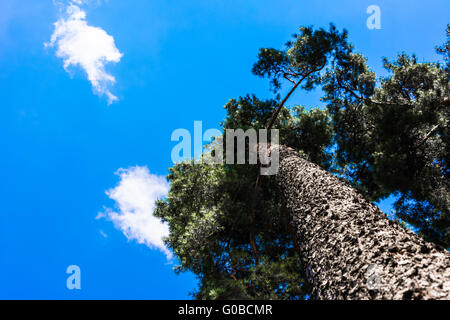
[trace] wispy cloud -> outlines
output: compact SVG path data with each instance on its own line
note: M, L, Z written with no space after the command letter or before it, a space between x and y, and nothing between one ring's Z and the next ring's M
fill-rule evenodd
M106 211L99 214L97 218L106 218L112 221L117 228L122 231L129 240L135 240L139 243L144 244L151 248L155 248L159 249L165 253L168 259L172 257L171 253L164 244L163 238L169 235L169 230L168 225L152 214L155 207L155 201L167 195L170 186L164 177L155 175L150 173L147 167L136 166L125 169L119 169L116 174L120 177L120 182L116 187L111 189L106 192L110 199L114 200L116 205L116 209L106 209Z
M121 59L123 55L116 47L114 38L101 28L88 25L86 18L86 12L79 7L83 4L89 2L85 0L73 0L65 3L62 10L61 16L54 25L55 29L50 41L44 45L48 47L57 47L56 56L64 60L64 68L68 71L71 66L75 67L80 66L86 73L89 81L91 82L94 92L100 96L106 96L109 105L119 99L111 93L110 88L116 81L114 77L105 71L105 65L109 63L118 63ZM57 2L58 7L62 5L62 2Z

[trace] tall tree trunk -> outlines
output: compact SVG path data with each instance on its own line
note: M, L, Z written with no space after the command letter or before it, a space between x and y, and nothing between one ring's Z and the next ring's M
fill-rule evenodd
M427 243L411 231L405 229L396 222L392 221L373 204L368 202L355 190L328 172L302 158L291 148L282 146L271 148L279 148L280 164L278 173L275 178L282 192L296 235L307 278L313 289L312 298L321 299L450 299L450 256L448 252L431 243Z

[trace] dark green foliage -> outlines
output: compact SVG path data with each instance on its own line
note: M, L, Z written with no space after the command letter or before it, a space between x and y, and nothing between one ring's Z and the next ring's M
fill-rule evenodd
M291 147L299 151L303 151L305 156L311 161L327 169L331 164L331 158L329 153L324 150L332 144L332 131L331 122L327 110L321 110L317 108L313 108L309 110L302 106L294 106L289 110L285 108L281 112L277 118L274 127L278 129L280 133L280 143ZM254 96L246 96L238 100L232 99L226 105L227 115L222 125L224 129L235 128L240 128L244 130L251 128L260 129L264 129L278 103L274 100L261 101Z
M360 190L371 200L378 200L393 194L400 195L395 205L397 216L417 228L425 239L450 247L450 202L449 163L449 127L450 111L448 100L450 93L448 73L438 63L419 63L414 55L400 54L395 62L384 61L384 66L391 73L388 77L381 79L378 86L375 74L367 67L365 59L361 55L349 52L348 56L336 62L326 75L324 88L325 94L324 100L332 117L337 147L336 156L338 164L343 170L348 181Z
M443 55L446 63L446 71L450 80L450 23L447 27L446 34L447 32L447 42L443 44L443 45L437 48L437 51L438 53Z

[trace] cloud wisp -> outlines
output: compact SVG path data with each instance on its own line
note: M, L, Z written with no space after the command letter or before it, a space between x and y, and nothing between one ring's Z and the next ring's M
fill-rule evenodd
M168 259L171 259L172 255L163 242L163 238L169 235L169 230L168 225L152 214L155 208L155 201L166 196L170 186L164 177L155 175L150 173L147 167L136 166L125 169L119 169L116 174L120 177L120 181L118 185L106 192L110 199L114 200L116 205L116 209L106 209L105 212L99 214L96 218L106 218L112 221L117 229L121 230L126 237L130 240L135 240L139 243L144 244L153 249L158 249L165 253Z
M95 93L100 96L106 96L110 105L119 99L111 93L110 88L117 80L105 70L105 65L109 63L119 63L123 55L116 46L114 38L101 28L88 25L86 18L86 12L79 7L86 1L78 0L74 0L65 5L60 18L54 24L55 28L50 41L44 45L47 47L56 47L56 56L64 60L64 69L69 72L69 67L80 67L85 71Z

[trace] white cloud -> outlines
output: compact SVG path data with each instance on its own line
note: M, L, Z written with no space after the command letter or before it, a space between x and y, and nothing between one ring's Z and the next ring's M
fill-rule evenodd
M55 29L50 41L44 45L52 47L57 46L56 56L64 60L64 67L67 72L70 66L80 66L86 73L95 93L101 96L106 95L109 104L118 100L116 96L111 93L110 88L116 81L114 77L105 71L105 65L108 63L118 63L121 59L123 55L117 48L113 37L109 35L101 28L89 26L86 20L86 13L78 6L86 2L82 0L72 0L66 6L61 18L55 24Z
M101 218L105 217L112 221L117 228L120 229L129 240L135 240L139 243L144 244L151 248L155 248L159 249L165 253L169 260L171 257L171 253L163 243L163 238L169 235L169 230L168 225L152 214L155 207L155 201L167 195L170 186L164 177L150 174L147 167L136 166L126 169L120 169L116 174L120 176L120 182L116 187L111 189L106 192L110 199L114 200L116 204L116 210L111 209L107 209L104 213L100 213L96 218Z

